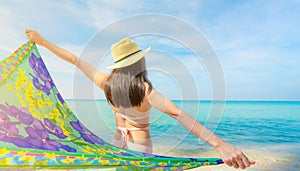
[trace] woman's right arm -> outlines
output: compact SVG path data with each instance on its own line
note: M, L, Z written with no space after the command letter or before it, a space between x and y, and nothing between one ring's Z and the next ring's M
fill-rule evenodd
M250 166L250 165L256 163L248 159L242 152L231 145L227 143L222 139L213 133L200 123L191 116L179 108L171 101L165 97L160 93L153 89L148 96L148 100L150 104L159 110L169 115L176 120L189 131L209 144L214 147L219 154L222 159L228 166L232 166L236 168L241 168L243 169Z
M46 48L62 59L76 66L91 80L99 87L103 90L104 88L105 81L108 77L108 75L103 73L99 71L94 67L85 61L81 59L72 53L54 44L43 38L40 34L33 30L25 30L25 33L29 40L37 44Z

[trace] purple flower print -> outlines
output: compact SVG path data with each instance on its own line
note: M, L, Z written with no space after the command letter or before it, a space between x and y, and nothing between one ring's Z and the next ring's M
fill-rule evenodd
M30 148L30 146L29 142L27 142L25 138L21 137L11 137L10 139L10 143L11 142L15 145L22 148Z
M16 107L17 106L11 105L11 106L6 103L6 106L2 104L0 104L0 109L7 114L11 116L12 116L16 117L18 114L20 110Z
M67 145L62 145L64 146L60 147L69 152L76 152L77 150L76 149L71 147Z
M30 138L38 139L42 138L41 139L47 138L49 137L45 129L36 129L30 126L27 126L25 129L25 131L28 135Z
M32 80L33 84L36 89L41 90L47 95L50 95L50 91L52 87L50 85L49 87L50 83L49 82L46 87L46 84L44 85L39 82L39 79L32 74L30 72L30 76L31 75L33 79Z
M0 132L1 132L6 135L9 136L17 136L19 133L19 131L16 127L17 124L12 122L8 122L5 124L1 124L0 127Z
M19 123L15 122L10 122L9 118L4 113L0 113L0 141L2 141L12 143L16 145L17 146L27 148L25 147L29 147L29 145L26 141L25 142L21 136L20 138L19 131L16 126Z
M9 142L14 144L16 145L20 145L22 148L23 146L22 140L19 140L19 131L17 127L20 123L21 122L11 122L10 117L8 116L12 115L14 117L18 117L18 112L19 114L20 110L14 106L10 106L7 104L6 104L7 106L1 104L1 107L0 107L2 111L0 113L0 140L5 142Z
M13 105L10 105L6 104L6 106L1 104L0 105L0 109L1 109L3 114L6 114L14 117L20 121L20 123L22 123L28 125L32 124L33 122L33 118L30 113L26 108L22 108L20 109Z
M23 108L21 108L16 118L22 123L26 125L31 125L33 123L34 119L28 110L29 109Z
M45 129L45 127L41 121L35 118L34 119L34 120L32 124L33 128L38 129Z
M29 148L30 146L30 145L27 141L26 142L24 138L14 136L7 134L0 133L0 141L7 142L11 143L19 147L24 148Z
M67 136L63 134L63 132L61 128L54 124L48 119L44 119L44 123L37 119L33 117L30 113L27 108L22 108L24 107L19 108L13 105L6 104L0 104L0 141L10 143L22 148L31 148L47 150L58 151L62 149L69 152L76 152L77 150L67 145L64 145L56 140L50 139L49 134L52 134L57 137L64 140ZM27 134L19 134L24 132Z
M87 129L87 128L78 121L76 122L70 122L71 126L76 130L77 130L83 139L87 142L92 143L90 144L95 144L95 143L103 145L104 143L104 141L100 138L98 137Z
M2 104L0 104L0 107L1 111L5 112L3 113L8 113L9 110L8 110L7 106L6 106Z
M0 112L0 125L4 125L10 123L10 119L9 118L4 112Z
M28 135L29 136L24 139L29 145L29 147L34 148L48 150L55 151L59 151L60 147L61 148L69 152L76 152L77 150L67 145L64 145L59 142L56 141L49 138L48 133L47 135L48 130L35 128L29 126L25 128L25 130Z
M29 57L29 61L28 62L31 68L35 68L38 62L38 58L33 54Z
M33 84L35 87L35 88L39 90L43 90L44 86L45 85L43 85L39 82L38 78L33 75L30 73L30 75L34 78L32 80Z
M28 138L28 137L24 139L30 144L31 148L42 149L44 150L59 151L59 150L63 145L60 143L50 139L51 138L38 139Z
M35 54L32 54L29 58L29 63L30 67L34 70L35 74L42 80L44 81L49 80L50 76L46 69L46 67L41 58L36 57Z
M30 73L30 74L32 77L32 81L36 89L41 90L47 95L49 96L51 91L53 87L55 87L54 83L49 74L44 63L41 58L36 57L35 54L32 54L29 58L29 64L32 69L33 69L35 75L34 75ZM55 93L55 94L60 102L63 103L65 103L63 99L60 94L59 92ZM41 79L41 83L40 81Z
M36 57L35 54L32 54L29 58L29 63L30 67L34 70L35 75L41 79L43 81L47 81L51 82L50 76L47 70L46 71L46 67L44 63L41 58Z
M58 99L62 104L65 103L65 102L62 97L60 93L56 93Z
M48 118L44 118L44 124L49 128L47 129L46 129L48 133L52 134L61 139L65 139L67 136L63 134L63 133L62 129L58 126L53 124Z
M34 148L47 150L58 151L63 145L60 143L50 139L46 131L47 130L39 129L35 129L30 126L29 126L25 128L25 130L28 135L29 136L24 139L30 144L31 149L32 148Z

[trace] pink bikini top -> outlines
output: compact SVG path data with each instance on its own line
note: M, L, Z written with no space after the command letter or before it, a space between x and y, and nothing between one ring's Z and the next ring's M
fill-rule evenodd
M139 124L148 124L149 122L150 115L151 111L151 109L146 112L140 112L130 108L125 108L127 109L122 109L122 113L118 112L116 112L114 113L122 118L126 119L126 120L135 122ZM130 115L126 113L130 113L132 115Z

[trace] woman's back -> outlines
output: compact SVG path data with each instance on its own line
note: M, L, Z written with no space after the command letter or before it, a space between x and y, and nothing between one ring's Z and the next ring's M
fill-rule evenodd
M126 119L129 122L138 127L147 125L148 123L149 125L149 119L152 107L148 99L150 95L150 93L148 93L149 85L146 83L144 83L146 88L145 94L140 105L141 106L125 107L119 107L119 108L112 105L112 104L110 105L115 114L122 118Z
M150 133L150 124L149 119L150 121L151 106L147 99L146 95L143 101L140 106L136 107L126 108L121 107L117 108L111 105L114 112L114 116L116 121L116 131L114 137L113 144L123 148L127 147L127 148L148 153L152 153L152 143Z

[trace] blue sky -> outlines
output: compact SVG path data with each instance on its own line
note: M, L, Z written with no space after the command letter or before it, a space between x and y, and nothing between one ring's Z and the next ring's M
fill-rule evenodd
M249 1L244 0L238 1L229 0L221 1L156 1L146 2L135 0L117 2L108 0L100 1L61 1L54 3L50 1L27 0L23 2L11 0L1 4L0 9L0 60L8 55L21 44L26 41L24 30L30 28L39 31L46 39L75 53L81 55L84 49L95 36L102 30L115 23L138 14L163 14L183 20L201 32L216 52L224 73L226 89L226 99L237 100L300 100L300 60L299 56L300 52L300 1L282 1L278 0L262 1L257 0ZM195 61L196 57L181 43L165 37L153 36L143 36L134 38L144 50L148 45L153 45L153 50L147 57L149 65L152 69L149 74L156 88L172 99L212 99L213 88L208 72L203 63ZM74 88L74 78L75 68L61 60L45 49L40 47L40 51L51 74L63 96L69 98L103 98L101 91L96 88L91 93L85 93L84 89L93 83L81 78L80 85ZM193 38L194 35L175 27L170 27L175 35ZM104 64L113 64L109 53L102 64L97 63L96 67L109 74L109 70L105 70ZM146 30L152 26L139 24L138 28ZM192 80L188 80L185 73L189 73ZM109 41L104 36L102 42ZM95 54L95 58L90 61L98 59ZM175 63L167 63L172 60Z

